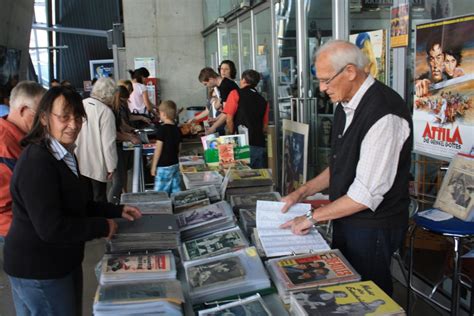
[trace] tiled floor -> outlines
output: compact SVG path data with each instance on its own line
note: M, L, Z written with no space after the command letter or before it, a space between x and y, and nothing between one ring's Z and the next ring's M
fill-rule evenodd
M102 256L104 249L104 240L96 240L87 244L86 249L86 255L83 266L84 276L84 296L83 315L92 315L92 306L93 300L97 286L97 281L94 272L95 266ZM3 250L0 259L1 268L0 275L0 316L6 316L15 315L10 289L7 278L3 270ZM437 311L427 304L421 299L417 299L413 307L413 315L430 316L443 315ZM400 283L394 280L394 300L404 308L406 308L406 288Z

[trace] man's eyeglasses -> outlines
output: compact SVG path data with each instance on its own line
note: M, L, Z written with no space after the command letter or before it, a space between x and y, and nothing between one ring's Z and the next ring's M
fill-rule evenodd
M83 117L77 117L71 114L61 115L54 113L51 112L52 115L56 116L61 123L68 123L73 120L77 123L80 124L84 123L86 119Z
M350 65L351 64L346 64L345 66L340 69L337 73L330 78L326 80L320 80L320 84L322 83L326 85L328 85L339 75L345 70L348 65Z

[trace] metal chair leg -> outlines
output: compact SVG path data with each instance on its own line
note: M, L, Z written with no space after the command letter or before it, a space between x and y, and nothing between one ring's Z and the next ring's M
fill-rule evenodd
M460 258L460 254L462 243L462 238L455 236L453 237L454 243L454 267L452 281L451 305L451 316L457 316L459 313L460 297L459 278L459 274L461 266Z
M413 225L409 230L410 241L409 252L409 264L408 271L407 292L407 316L411 316L411 304L412 286L413 266L414 244L416 228L416 225Z

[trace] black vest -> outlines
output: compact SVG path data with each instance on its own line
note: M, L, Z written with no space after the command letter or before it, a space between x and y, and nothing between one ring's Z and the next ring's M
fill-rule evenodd
M234 133L236 132L239 125L243 125L247 127L249 131L249 145L254 146L265 147L265 137L263 131L263 121L267 105L267 101L253 88L248 86L239 90L239 101L237 110L234 119Z
M404 119L409 123L410 135L404 144L400 153L396 176L393 184L389 191L385 194L382 202L375 211L368 209L337 220L341 222L350 221L351 224L368 227L402 227L407 225L408 219L408 208L409 202L408 187L411 158L413 124L410 112L405 102L396 92L376 80L362 98L354 114L353 120L344 134L345 120L345 113L341 105L337 106L334 118L331 146L330 169L330 183L329 192L331 202L346 194L356 175L356 170L360 155L360 150L362 141L369 130L379 119L388 114L394 114ZM379 140L384 143L384 138Z

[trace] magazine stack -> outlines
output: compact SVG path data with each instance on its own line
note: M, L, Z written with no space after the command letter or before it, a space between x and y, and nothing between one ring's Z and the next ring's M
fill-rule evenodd
M242 227L242 228L248 237L252 234L254 228L256 228L256 210L254 209L239 209L239 221Z
M256 169L240 170L232 169L230 175L230 179L226 191L226 199L230 201L230 196L234 195L251 194L259 193L264 192L274 192L272 175L270 169Z
M220 188L223 178L217 171L204 171L206 172L183 173L183 181L185 185L186 189L190 189L197 188L203 186L210 185L214 185L218 191Z
M130 205L138 207L143 214L171 214L173 213L171 200L166 192L142 192L138 193L123 193L121 196L121 205Z
M230 203L234 211L237 212L241 209L251 209L256 210L257 200L270 201L280 201L281 195L277 192L261 192L263 193L243 194L238 194L230 196Z
M117 220L118 227L117 232L108 243L108 251L112 253L134 252L152 250L157 250L176 249L179 245L180 241L180 237L175 215L169 214L157 214L155 215L145 215L140 218L133 221L128 221L123 219Z
M272 314L267 306L259 294L258 293L244 299L240 299L230 302L226 304L211 308L199 311L199 316L205 316L228 315L248 315L267 316L271 316Z
M205 186L194 189L172 193L171 197L174 208L174 212L177 213L188 210L196 208L220 201L220 195L215 186L209 185L211 186Z
M189 240L189 239L201 236L224 229L230 228L235 226L235 220L234 215L230 206L227 202L221 200L220 202L195 209L189 210L176 214L176 221L183 240Z
M179 167L182 173L183 172L193 172L204 171L208 170L205 162L202 156L193 155L191 156L181 156L177 159L179 159Z
M325 315L372 315L377 316L400 315L405 315L405 311L375 284L371 281L359 282L323 287L298 293L291 294L291 310L293 315L298 316Z
M165 281L107 285L99 286L94 301L93 312L95 316L116 315L156 315L179 316L183 316L182 306L184 299L180 282L176 280L163 280Z
M283 301L288 304L290 300L290 293L298 292L309 289L323 286L356 281L360 280L360 276L347 261L339 250L332 250L311 254L283 257L275 259L270 259L267 263L268 270L277 288L279 294Z
M221 255L214 257L185 262L184 265L189 295L193 304L215 301L229 296L266 289L270 287L270 282L264 267L254 247L249 247L234 252Z
M99 281L101 285L115 284L145 281L156 281L164 279L176 279L176 266L174 256L170 250L165 252L161 252L137 254L128 254L120 255L114 254L104 255L101 264L102 267Z
M211 257L235 251L249 246L249 244L239 227L235 227L233 228L216 232L209 235L183 242L181 249L181 257L183 261L191 261Z

